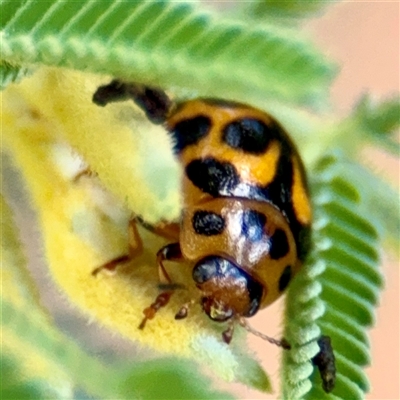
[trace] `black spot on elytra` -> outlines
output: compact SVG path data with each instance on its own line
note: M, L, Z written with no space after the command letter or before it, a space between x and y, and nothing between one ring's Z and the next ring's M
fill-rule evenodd
M272 182L265 186L255 185L248 182L241 182L235 166L226 162L219 162L211 157L204 159L193 160L186 168L186 174L193 184L205 192L210 194L215 197L236 197L264 201L271 203L277 207L287 219L295 241L299 260L304 261L309 251L311 244L311 231L310 226L301 224L297 219L294 210L292 200L293 170L292 157L299 157L293 144L283 129L273 120L269 126L268 138L278 140L281 146L281 154L279 159L276 173ZM308 193L307 182L304 169L300 159L299 162L302 178Z
M186 119L177 123L172 129L171 132L175 140L174 151L178 153L188 146L195 144L208 134L212 124L211 119L205 116L201 115L190 119Z
M259 120L250 118L243 118L227 124L223 129L222 140L232 148L241 150L248 153L255 154L261 154L265 152L272 139L276 138L275 127L269 127L263 122Z
M201 235L210 236L217 235L223 232L225 226L225 222L222 216L216 213L208 211L201 211L203 210L195 212L192 218L192 225L196 233Z
M266 218L264 214L254 210L246 210L243 212L242 221L241 234L249 240L253 242L259 241L262 239L264 232L264 226L266 222Z
M223 196L232 196L234 189L239 183L239 176L235 167L230 162L220 162L215 159L210 157L211 158L198 159L194 160L187 165L185 171L188 178L194 185L204 192L208 193L214 197Z
M266 199L271 202L287 214L291 208L291 204L292 196L291 192L293 179L293 167L291 158L292 154L290 149L287 145L281 144L281 154L279 158L277 170L272 182L263 189L263 193Z
M292 270L291 266L286 266L279 280L279 282L278 287L281 292L285 290L289 283L292 275Z
M289 245L286 233L282 230L281 229L277 229L274 233L270 239L270 250L269 254L272 259L277 260L285 256L289 251Z

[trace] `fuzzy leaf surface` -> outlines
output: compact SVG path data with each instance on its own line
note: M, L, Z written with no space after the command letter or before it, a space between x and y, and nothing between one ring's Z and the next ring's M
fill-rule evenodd
M285 336L293 346L292 351L284 353L283 384L283 396L287 399L362 399L369 388L368 380L363 370L370 362L370 350L365 331L374 321L374 311L382 284L382 277L379 270L378 235L373 226L362 217L363 198L343 171L343 161L339 155L330 155L320 160L314 172L314 179L312 187L315 206L314 241L314 249L307 264L291 285L287 297L286 323ZM319 350L316 340L322 335L330 335L336 359L337 378L335 387L331 394L325 394L322 389L319 375L310 361Z

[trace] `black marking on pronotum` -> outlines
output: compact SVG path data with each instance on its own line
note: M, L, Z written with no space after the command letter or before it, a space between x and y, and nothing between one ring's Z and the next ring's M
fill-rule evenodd
M284 291L288 285L291 279L292 273L292 269L290 265L286 266L280 277L278 287L279 291Z
M211 127L212 122L209 117L202 115L192 118L183 120L177 123L171 130L171 132L175 140L174 149L175 153L178 153L188 146L195 144L208 134Z
M224 218L220 215L213 212L200 210L195 212L192 218L192 224L193 228L197 234L208 236L218 235L218 234L222 233L225 227L225 222Z
M270 240L270 250L269 254L272 259L277 260L285 256L289 251L289 246L288 239L286 234L283 230L279 229L277 229L271 237Z
M255 314L259 308L263 294L263 286L249 274L227 259L217 256L208 256L199 261L195 266L192 272L193 279L196 283L201 284L206 282L213 278L218 279L221 283L225 282L230 285L234 284L240 286L246 286L249 297L249 307L244 316L249 317Z
M249 240L253 242L259 241L262 239L264 232L264 226L266 222L266 218L264 214L259 212L255 210L244 210L242 217L242 221L241 234Z
M270 142L278 137L275 125L268 126L262 121L250 118L242 118L227 124L223 129L222 140L231 147L251 154L261 154L265 152Z
M220 162L210 156L209 158L197 159L190 162L186 167L186 174L190 181L197 187L204 192L208 193L214 197L223 196L231 196L234 189L240 182L239 176L235 167L230 162Z

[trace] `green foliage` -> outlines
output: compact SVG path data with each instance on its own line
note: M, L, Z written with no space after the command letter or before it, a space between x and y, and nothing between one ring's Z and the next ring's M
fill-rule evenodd
M370 220L379 234L380 240L385 242L389 249L399 256L398 238L400 237L399 192L387 182L378 167L376 172L368 166L345 163L344 166L350 166L346 170L346 174L349 180L358 183L358 189L363 200L363 215L369 215Z
M10 83L14 82L18 82L27 72L28 70L25 68L21 68L17 66L14 66L5 61L1 61L0 66L0 90L2 90L7 87Z
M364 95L356 106L354 116L359 122L364 132L368 134L369 139L393 154L398 157L400 154L400 145L395 136L397 130L400 126L400 100L399 96L385 101L378 104L373 104L368 96Z
M20 378L20 374L18 360L13 360L2 353L1 360L1 370L2 378L0 381L0 391L2 399L17 399L21 400L45 398L55 397L55 393L48 389L45 382L24 380Z
M377 250L379 243L378 235L373 225L362 217L364 207L362 195L344 173L352 165L344 161L342 156L336 154L322 158L314 170L312 187L315 209L314 236L314 249L306 266L291 285L287 296L286 325L285 336L293 346L291 351L285 353L283 370L284 394L287 399L346 398L362 399L369 388L368 380L362 368L370 363L369 344L365 332L365 328L372 325L374 311L382 284L382 277L379 271L379 258ZM336 359L337 377L336 386L332 395L327 395L322 391L319 375L313 369L310 361L318 351L317 341L321 334L330 335Z
M239 359L240 369L238 376L238 381L243 383L248 386L263 392L268 393L272 393L273 389L271 385L270 378L257 361L250 357L243 353Z
M129 80L155 84L178 91L196 92L202 95L261 101L267 96L287 102L319 104L325 100L333 74L331 65L308 43L289 30L264 26L259 28L237 22L218 19L190 4L164 1L159 2L139 1L132 2L86 1L63 2L53 1L2 1L2 57L12 63L41 63L106 73Z
M306 1L302 0L287 0L283 1L277 0L257 0L249 3L249 12L252 17L265 20L274 18L286 20L287 19L295 20L297 18L303 18L322 11L326 8L329 3L322 0L310 0Z
M297 28L278 27L275 23L300 18L322 10L327 3L322 1L260 1L251 3L242 17L236 12L236 19L227 20L202 10L197 4L169 1L52 1L2 0L0 5L2 51L0 69L1 86L5 87L21 78L29 70L43 64L104 73L122 78L159 86L181 96L205 95L251 102L262 106L275 103L289 105L285 118L295 127L299 107L327 104L329 87L335 69L311 44L301 38ZM370 385L362 369L371 361L366 328L373 323L373 312L382 285L378 253L382 237L397 243L400 227L397 192L370 170L356 165L337 154L323 157L323 151L334 143L345 148L351 139L349 155L364 142L373 141L386 150L398 156L400 147L393 134L399 126L400 103L398 97L374 106L365 96L349 118L323 130L327 120L322 119L306 141L314 144L320 160L314 169L312 187L315 210L314 250L302 272L291 285L287 298L285 335L294 348L285 353L282 370L284 399L363 398ZM172 359L138 363L134 368L118 364L105 366L94 356L86 353L70 339L62 335L40 305L34 284L29 277L8 206L2 204L2 239L4 274L9 279L2 303L2 327L6 344L2 361L2 398L61 398L78 390L97 398L108 397L153 399L158 398L229 398L227 394L216 393L193 366ZM318 350L316 341L322 333L331 336L337 362L337 384L332 396L322 393L320 378L310 362ZM264 391L270 390L269 378L254 360L244 358L240 381ZM39 372L32 369L29 358L41 361L42 368ZM259 25L248 22L248 15L262 20ZM337 138L348 136L349 131L355 135L343 142ZM368 209L369 223L363 218Z
M233 397L225 393L219 392L212 392L210 389L210 383L199 377L199 372L194 369L192 363L186 362L178 362L173 359L161 359L156 362L152 361L142 362L139 368L135 368L132 372L128 373L119 389L120 392L125 394L124 398L130 398L131 395L143 399L163 399L167 400L182 399L191 399L195 400L206 399L216 400L223 399L232 399Z

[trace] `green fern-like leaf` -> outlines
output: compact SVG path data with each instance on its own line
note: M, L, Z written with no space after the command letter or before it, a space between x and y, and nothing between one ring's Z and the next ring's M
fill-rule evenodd
M396 156L400 156L400 144L397 137L395 137L396 131L400 126L400 97L398 96L392 98L377 104L373 104L371 100L368 96L363 96L355 108L354 116L353 117L359 124L364 133L368 134L369 139L386 150L392 153Z
M140 368L133 368L127 375L120 387L120 392L124 394L124 398L130 399L132 395L138 398L152 400L159 399L171 400L180 399L188 399L199 400L203 399L212 400L232 400L233 396L223 392L213 391L210 387L210 383L203 378L198 379L199 373L192 363L187 361L179 361L172 359L161 359L154 361L141 362Z
M363 96L356 107L355 112L364 123L366 128L372 132L383 135L388 134L392 134L400 125L400 100L399 96L389 99L377 104L373 104L369 96Z
M0 90L4 90L10 83L14 82L18 82L21 78L27 74L29 70L26 68L22 68L18 66L14 66L10 64L4 61L0 63Z
M297 34L287 29L264 26L259 28L245 25L242 21L235 22L218 19L190 4L170 1L152 2L142 0L133 2L121 1L84 0L69 2L53 0L47 1L14 0L1 2L2 56L6 61L23 65L40 63L106 73L128 80L133 80L176 90L183 89L188 93L192 91L213 96L252 101L264 101L268 96L276 100L318 105L325 98L334 70L311 45L299 39Z
M304 17L323 11L329 3L325 1L321 0L303 1L305 0L287 0L283 1L279 0L258 0L250 3L249 7L250 13L252 16L258 19L270 19L275 18L282 19L286 21L288 18L292 19Z
M286 320L287 324L285 336L292 345L292 350L285 353L283 375L283 394L286 399L349 399L362 399L369 388L368 380L362 368L369 364L370 360L368 340L364 330L373 323L373 314L382 280L378 267L379 263L378 249L378 236L373 226L362 217L362 197L351 181L347 179L340 166L342 161L339 156L333 155L321 160L314 172L313 191L315 207L314 241L315 246L307 265L291 285L287 298ZM335 389L328 395L323 392L320 379L310 361L319 350L316 340L322 335L330 335L336 359L337 377Z
M21 375L23 375L18 362L7 355L3 354L1 356L1 372L2 376L0 382L0 395L2 399L12 399L25 400L30 399L32 400L42 398L57 398L59 393L56 393L47 386L45 382L38 380L29 380L21 379Z

